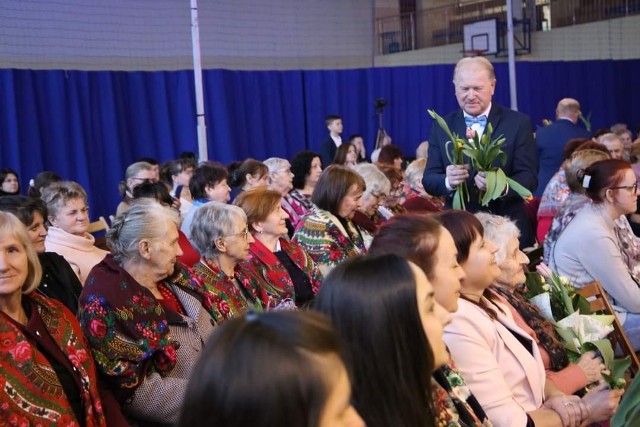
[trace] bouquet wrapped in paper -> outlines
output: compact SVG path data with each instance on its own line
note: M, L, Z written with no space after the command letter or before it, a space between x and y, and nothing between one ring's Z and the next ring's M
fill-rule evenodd
M613 330L614 315L593 314L589 308L589 304L584 297L578 294L567 278L554 273L546 265L542 264L538 267L538 273L528 273L526 285L527 289L525 294L531 303L537 306L545 317L554 324L555 328L569 353L570 360L575 361L584 353L588 351L595 351L602 356L603 362L608 372L602 375L612 387L620 388L624 386L624 373L631 363L630 358L616 360L611 343L607 337Z

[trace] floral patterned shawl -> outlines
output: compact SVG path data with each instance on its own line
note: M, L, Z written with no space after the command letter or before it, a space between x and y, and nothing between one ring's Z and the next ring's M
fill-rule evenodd
M132 395L144 379L147 372L156 372L163 376L167 375L176 364L176 343L169 334L169 322L182 320L179 314L165 310L148 289L142 286L125 270L116 262L112 255L108 256L92 270L80 296L78 317L84 333L89 340L98 369L106 378L117 399L122 402ZM215 320L219 320L215 307L218 297L208 289L185 267L177 263L173 276L164 280L163 283L177 286L200 300L203 306Z
M39 351L38 347L34 347L24 334L5 314L0 312L0 425L25 426L29 425L74 427L79 426L74 413L66 398L49 360ZM84 425L90 427L106 425L98 390L96 369L89 348L78 323L71 312L59 302L33 292L22 297L31 300L51 337L70 361L85 387L79 391L85 411Z
M566 367L569 363L568 356L565 347L552 324L543 316L538 308L527 300L521 288L516 289L512 292L494 285L491 289L507 300L523 318L528 326L533 329L536 334L540 344L548 354L550 359L550 367L552 371L558 371Z
M276 255L256 238L250 247L250 259L241 263L242 269L250 271L254 274L260 276L263 280L268 301L262 301L267 309L277 307L287 300L295 301L295 290L293 282L286 268L279 260ZM306 273L310 281L314 296L318 291L323 279L322 275L309 255L299 245L282 238L279 240L281 248L299 269Z
M217 314L217 318L221 321L240 316L251 307L261 310L263 307L262 301L268 300L264 290L258 283L257 277L251 275L236 264L234 272L234 280L241 285L241 289L216 265L202 258L193 268L193 273L203 281L206 288L210 290L216 295L215 309Z
M324 265L332 267L355 255L367 253L359 228L351 221L347 219L347 226L348 230L344 228L339 219L329 212L316 207L313 212L300 223L293 237L293 242L298 243L310 256L318 266Z

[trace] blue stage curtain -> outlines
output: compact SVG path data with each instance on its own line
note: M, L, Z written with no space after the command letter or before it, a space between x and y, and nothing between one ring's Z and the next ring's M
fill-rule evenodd
M88 191L93 218L113 213L119 200L117 186L129 164L142 157L153 157L162 162L175 158L183 151L197 152L197 137L193 73L189 71L159 72L98 72L47 70L41 71L0 69L0 167L11 166L19 172L22 191L26 192L29 179L42 170L54 170L67 179L78 181ZM457 107L452 82L453 64L445 65L339 70L301 71L246 71L208 70L204 72L205 103L209 158L225 163L251 156L261 160L272 156L289 158L302 149L317 150L327 133L323 118L328 114L341 114L344 120L344 140L352 133L363 133L368 152L372 150L378 124L374 108L374 99L387 98L382 124L407 156L412 156L419 142L428 138L432 121L425 110L432 108L444 115ZM592 129L607 127L616 122L626 122L634 130L639 121L640 108L631 94L640 80L640 60L616 61L607 60L570 62L517 62L518 109L529 115L535 128L545 118L554 119L557 101L565 96L579 99L585 114L591 113ZM506 63L496 63L497 86L493 101L509 107L509 83Z

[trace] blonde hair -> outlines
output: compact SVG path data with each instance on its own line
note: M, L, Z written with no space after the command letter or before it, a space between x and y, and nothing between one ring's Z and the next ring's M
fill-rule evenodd
M418 181L418 182L422 181L423 176L427 165L427 158L421 158L413 161L408 165L405 171L405 179L413 189L414 185L414 182Z
M28 273L22 288L22 293L27 294L36 289L40 283L42 275L42 268L35 250L33 247L25 226L16 216L8 212L4 212L0 211L0 235L2 238L13 237L17 239L22 245L25 251L27 257Z

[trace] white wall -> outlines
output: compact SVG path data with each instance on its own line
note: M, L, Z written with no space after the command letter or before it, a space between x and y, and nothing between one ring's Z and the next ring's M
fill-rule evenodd
M533 32L531 36L532 54L517 56L516 61L569 61L602 59L623 60L640 58L640 15L593 23L559 28L544 32ZM375 67L443 64L449 64L457 62L462 56L462 43L387 55L375 56ZM490 61L506 61L506 58L496 58L489 56Z
M135 70L178 69L192 68L190 0L1 0L0 13L0 68ZM368 67L372 65L373 44L373 0L199 0L200 38L204 68L261 69L307 69Z

